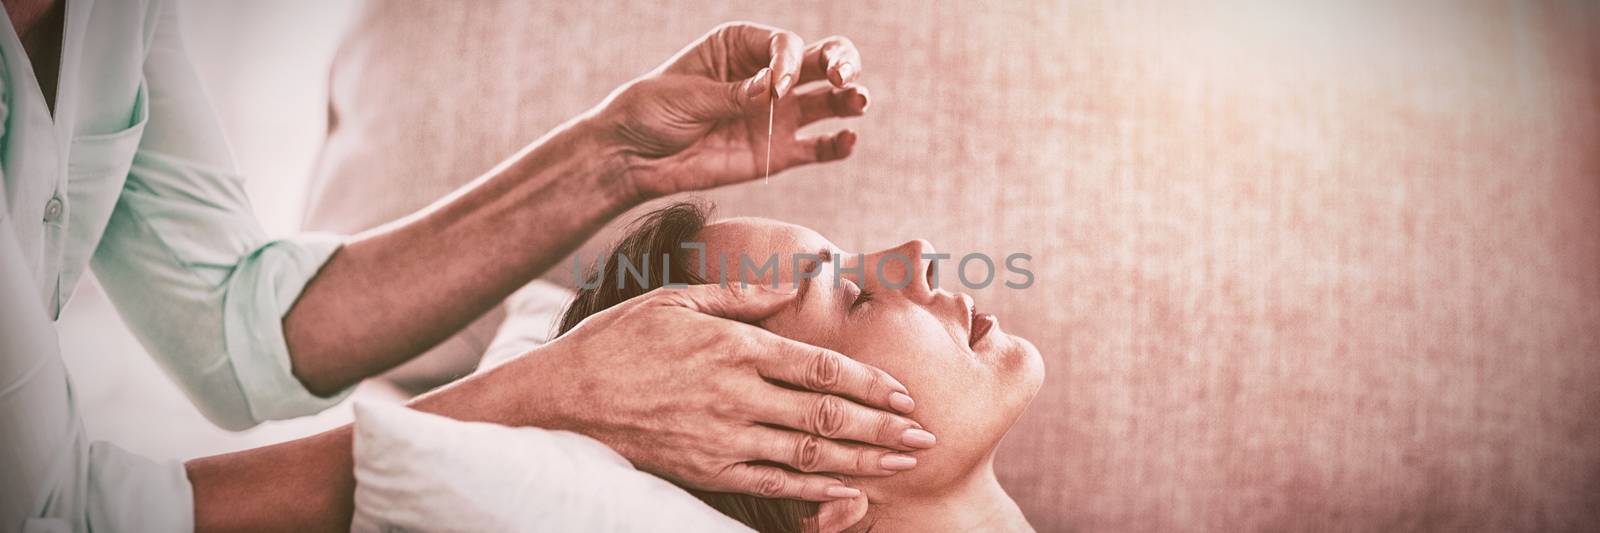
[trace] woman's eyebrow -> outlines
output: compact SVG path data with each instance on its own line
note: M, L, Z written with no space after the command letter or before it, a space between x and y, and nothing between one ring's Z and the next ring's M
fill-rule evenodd
M816 276L809 276L798 273L794 274L802 279L798 290L797 301L803 302L810 291L810 287L815 283ZM832 261L832 253L828 248L824 247L815 254L819 258L809 262L807 272L820 268L823 263Z

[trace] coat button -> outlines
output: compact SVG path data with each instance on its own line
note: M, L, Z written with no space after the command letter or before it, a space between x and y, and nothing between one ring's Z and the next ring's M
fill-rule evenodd
M46 204L43 218L46 223L54 222L60 219L63 209L63 203L59 197L52 197Z

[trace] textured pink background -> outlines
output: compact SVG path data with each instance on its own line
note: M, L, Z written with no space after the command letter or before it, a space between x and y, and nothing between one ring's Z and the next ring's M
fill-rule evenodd
M846 34L861 48L874 101L852 160L714 194L723 214L756 214L806 224L857 250L926 237L945 252L1031 253L1039 284L1026 291L988 290L978 300L1046 352L1049 379L1030 412L1004 443L998 464L1005 484L1040 530L1571 530L1600 528L1600 120L1600 7L1589 2L1490 4L1364 2L1317 8L1248 1L1173 8L1126 4L1007 3L987 8L915 1L896 5L595 2L377 4L361 16L334 69L336 127L322 161L310 225L350 231L398 216L450 190L723 20L750 19L790 28L809 38Z

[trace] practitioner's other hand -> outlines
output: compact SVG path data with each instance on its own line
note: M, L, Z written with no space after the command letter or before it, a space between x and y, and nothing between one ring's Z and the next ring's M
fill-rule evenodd
M913 465L883 458L930 445L906 435L921 425L903 416L914 407L903 385L886 373L835 352L786 339L749 324L779 311L795 296L764 287L696 285L685 288L662 288L591 316L557 340L493 370L509 378L484 389L502 397L499 405L522 415L506 422L575 431L603 441L640 468L699 489L818 501L851 500L862 494L829 475L888 476ZM857 514L856 504L829 509L837 518ZM522 382L520 394L508 394L506 384Z
M842 159L851 155L857 135L849 129L797 138L798 129L822 119L862 116L869 104L866 89L853 85L861 73L861 57L852 42L838 35L807 44L793 32L751 23L728 23L717 27L652 72L617 89L585 119L596 127L600 141L636 200L646 200L678 192L712 188L762 177L766 172L769 104L778 97L772 128L771 169L773 173L808 164Z

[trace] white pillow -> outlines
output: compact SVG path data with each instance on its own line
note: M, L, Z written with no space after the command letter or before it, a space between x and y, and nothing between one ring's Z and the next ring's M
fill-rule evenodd
M751 531L663 479L635 470L628 461L597 440L569 432L463 422L395 405L363 402L355 404L354 456L356 481L354 531L678 531L745 532Z

